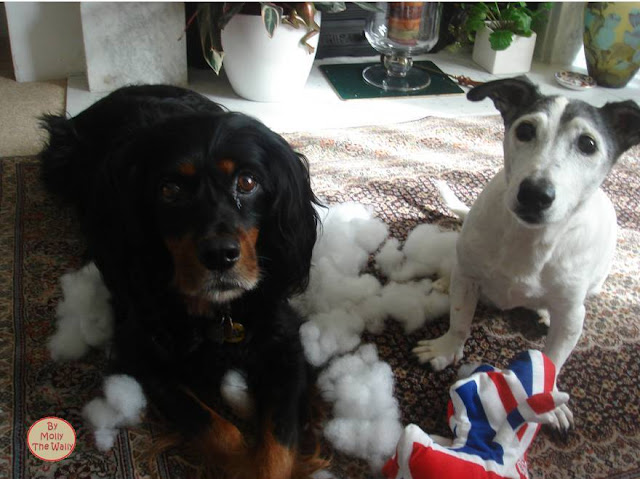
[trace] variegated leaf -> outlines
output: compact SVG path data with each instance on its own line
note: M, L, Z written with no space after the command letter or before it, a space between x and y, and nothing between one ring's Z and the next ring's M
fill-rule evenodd
M282 18L283 12L282 7L267 3L263 3L261 9L261 13L264 25L268 34L269 38L272 38L276 28L278 27Z
M219 37L219 31L213 27L213 18L215 15L211 8L211 4L207 3L203 3L198 6L198 13L197 15L201 46L204 59L216 74L219 74L222 64L223 53L219 40L215 40Z

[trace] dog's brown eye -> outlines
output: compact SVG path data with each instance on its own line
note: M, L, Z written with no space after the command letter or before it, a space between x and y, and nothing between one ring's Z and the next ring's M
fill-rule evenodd
M164 200L168 202L175 201L178 197L181 191L180 186L175 183L165 183L161 185L161 195Z
M582 153L589 155L594 154L597 149L597 145L594 139L587 135L581 135L578 140L578 147Z
M523 122L518 125L515 132L517 139L524 142L528 142L532 140L536 137L536 128L532 123L528 122Z
M244 193L251 193L257 186L257 182L253 176L249 175L238 175L236 187L239 192Z

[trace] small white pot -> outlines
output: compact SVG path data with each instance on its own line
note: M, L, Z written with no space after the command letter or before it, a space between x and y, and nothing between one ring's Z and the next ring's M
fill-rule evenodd
M500 51L493 50L489 41L489 35L493 32L490 28L486 26L482 29L477 31L476 34L472 57L474 61L492 74L509 74L524 73L530 71L536 40L536 33L534 32L531 37L526 37L514 35L512 43L507 49Z
M261 102L272 102L290 100L303 89L312 67L319 38L319 32L307 41L314 49L314 53L309 53L307 48L299 43L308 30L303 27L297 29L285 24L280 24L276 29L272 38L269 38L261 17L256 15L237 14L233 16L222 32L221 39L224 53L223 67L234 91L243 98ZM320 26L321 14L317 12L315 18L316 23Z

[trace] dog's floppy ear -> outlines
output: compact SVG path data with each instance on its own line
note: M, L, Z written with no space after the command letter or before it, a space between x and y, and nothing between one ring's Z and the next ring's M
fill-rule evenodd
M48 191L74 205L88 240L88 255L95 261L110 289L125 288L119 275L121 271L132 272L142 250L147 251L149 247L142 238L141 218L145 215L134 214L134 209L138 207L132 198L136 190L136 178L135 163L128 160L125 153L130 146L123 144L108 151L106 159L100 161L99 156L104 153L94 151L91 143L77 131L77 118L69 119L62 116L47 115L41 118L41 125L49 134L47 145L40 154L42 177L43 182ZM139 249L132 248L132 244L137 245Z
M616 141L617 152L616 157L631 147L640 143L640 108L634 101L626 100L628 101L608 103L601 108L601 110L609 124L612 134Z
M47 114L40 118L40 125L48 134L47 143L39 155L41 163L41 178L48 191L70 203L78 203L82 189L79 184L84 175L78 171L81 159L86 161L79 152L81 151L81 143L72 120L60 115Z
M109 152L109 156L96 171L97 180L93 184L93 189L87 197L91 204L87 209L93 215L85 220L91 239L92 254L110 290L115 292L114 297L125 298L135 296L137 303L157 293L170 278L169 257L166 262L158 260L166 253L155 232L154 218L145 202L145 179L148 175L146 165L137 160L149 152L149 142L142 134L138 140L120 145Z
M267 166L272 185L270 211L262 225L260 234L261 242L260 255L267 259L264 265L269 279L262 284L273 294L287 296L304 291L308 283L312 251L316 240L317 214L313 205L318 202L311 188L307 161L304 156L295 152L283 138L273 132L269 132L267 150L269 157Z
M519 76L519 77L497 80L485 83L470 90L467 94L467 98L471 101L481 101L488 97L492 100L495 106L500 112L506 125L510 124L517 115L518 112L534 104L541 96L537 87L525 76Z

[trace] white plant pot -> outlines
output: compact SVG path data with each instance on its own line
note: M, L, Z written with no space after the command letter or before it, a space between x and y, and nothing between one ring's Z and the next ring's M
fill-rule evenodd
M535 47L536 37L535 31L531 37L526 37L514 35L511 45L506 49L501 51L492 50L489 40L489 36L492 31L489 26L477 31L476 34L472 57L474 61L492 74L509 74L524 73L530 71L532 59Z
M269 38L261 17L256 15L237 14L233 16L222 32L221 39L224 53L223 67L234 91L243 98L261 102L274 102L292 99L303 89L312 67L320 34L315 35L307 41L314 49L314 53L309 53L307 48L299 42L308 30L303 27L297 29L285 24L280 24L276 29L272 38ZM319 26L321 21L321 14L317 11L315 19Z

